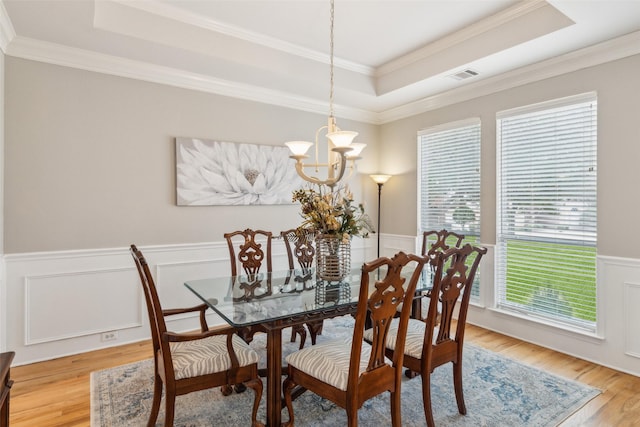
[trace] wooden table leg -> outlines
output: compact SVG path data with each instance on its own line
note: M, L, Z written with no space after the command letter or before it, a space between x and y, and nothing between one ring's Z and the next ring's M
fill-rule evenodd
M266 395L267 411L267 427L280 427L281 423L282 395L282 330L279 328L268 328L267 331L267 391Z

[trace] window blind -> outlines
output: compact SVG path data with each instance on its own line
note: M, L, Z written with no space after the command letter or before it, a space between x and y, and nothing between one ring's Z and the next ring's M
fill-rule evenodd
M596 318L596 250L597 228L596 204L597 122L597 101L594 93L553 103L546 109L544 104L510 113L499 113L497 124L498 148L497 288L497 305L502 308L572 326L594 331Z
M480 123L479 118L467 121L454 123L441 127L424 130L419 133L420 225L421 231L446 229L477 238L480 234ZM468 238L464 241L472 240Z
M481 125L479 119L470 119L463 121L450 123L421 131L418 135L419 154L420 234L424 231L445 229L465 235L463 243L479 244L480 234L480 165ZM478 269L471 291L471 299L477 301L480 297L480 285L481 269ZM469 259L469 264L474 261Z

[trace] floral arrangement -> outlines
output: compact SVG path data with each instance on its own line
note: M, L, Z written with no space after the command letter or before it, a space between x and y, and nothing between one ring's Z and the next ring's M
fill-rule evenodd
M293 202L301 202L301 216L305 219L298 230L303 231L310 231L316 234L326 234L342 236L342 241L347 242L353 236L367 237L370 232L375 232L370 218L365 212L362 204L354 205L353 195L346 186L334 190L324 185L318 185L317 190L313 188L303 188L293 192Z

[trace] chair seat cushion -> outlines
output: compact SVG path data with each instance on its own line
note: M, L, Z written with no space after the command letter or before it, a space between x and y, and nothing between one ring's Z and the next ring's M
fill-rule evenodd
M170 347L172 355L175 378L180 379L194 377L224 371L231 368L231 361L227 351L227 335L217 335L198 340L175 342L170 342ZM240 366L246 366L258 362L259 358L258 354L252 349L239 336L234 335L232 339L233 347L237 357Z
M286 358L287 363L299 370L339 389L345 391L347 390L347 386L352 344L352 339L350 337L345 339L334 340L308 347L288 355ZM371 347L368 343L364 342L362 346L359 370L359 375L366 371L371 351ZM392 365L390 360L386 358L386 363Z
M405 345L404 354L418 359L422 357L423 346L426 323L418 319L414 319L410 318L408 322L407 334L405 340ZM389 349L394 350L398 330L399 318L393 319L387 336L386 347ZM372 342L373 332L372 328L364 331L364 340ZM437 336L437 326L434 330L434 341Z

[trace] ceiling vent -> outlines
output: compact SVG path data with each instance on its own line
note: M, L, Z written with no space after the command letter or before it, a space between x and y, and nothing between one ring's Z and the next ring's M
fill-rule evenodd
M450 75L450 77L456 80L462 80L477 76L479 74L477 71L470 69L465 69L465 70L458 72L454 74Z

